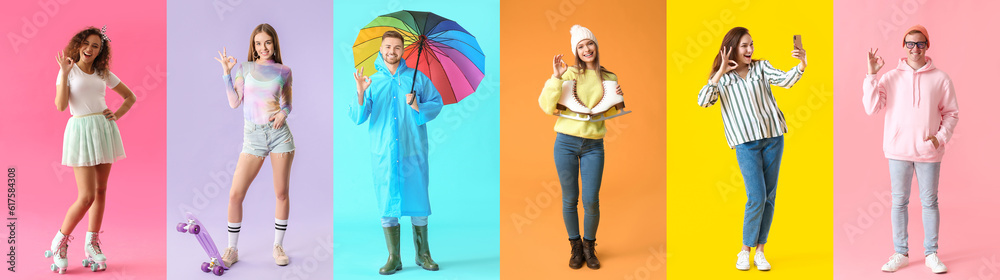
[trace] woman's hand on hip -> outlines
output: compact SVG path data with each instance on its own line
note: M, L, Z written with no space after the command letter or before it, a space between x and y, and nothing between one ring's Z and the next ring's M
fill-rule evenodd
M272 128L276 129L280 129L284 124L287 117L287 116L283 110L279 110L278 112L272 115L269 119L270 122L273 122L272 127Z

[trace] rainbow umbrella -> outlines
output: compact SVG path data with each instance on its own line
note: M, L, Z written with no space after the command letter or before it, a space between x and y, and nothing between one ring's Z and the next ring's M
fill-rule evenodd
M399 11L378 17L361 29L353 47L354 59L356 69L365 68L364 75L369 76L376 72L374 62L377 58L383 33L390 30L398 31L404 38L404 52L402 58L406 60L407 66L418 70L430 79L442 97L444 104L456 103L476 91L485 74L485 57L475 37L455 22L429 12Z

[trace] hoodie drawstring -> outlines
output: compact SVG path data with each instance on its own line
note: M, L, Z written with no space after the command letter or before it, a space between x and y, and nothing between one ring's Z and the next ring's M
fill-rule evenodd
M915 71L913 75L914 75L913 80L913 89L914 99L913 97L914 102L913 106L914 108L918 108L920 104L921 100L921 95L919 83L920 76L922 76L918 74L920 73Z

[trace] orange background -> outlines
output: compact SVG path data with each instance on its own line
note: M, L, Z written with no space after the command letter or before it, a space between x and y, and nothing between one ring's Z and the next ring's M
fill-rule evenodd
M501 277L505 279L649 279L666 278L665 174L665 52L665 1L653 1L626 5L597 1L545 0L513 0L501 2L501 130L501 196L500 200L501 240ZM597 38L602 66L617 74L631 114L608 121L605 139L605 166L600 195L601 218L597 236L597 252L602 264L602 269L593 271L585 267L578 270L568 268L570 248L562 218L561 192L553 158L555 135L553 128L556 118L541 111L537 100L546 79L552 75L552 57L564 53L567 64L573 64L569 30L574 23L590 29ZM584 208L579 207L581 234Z

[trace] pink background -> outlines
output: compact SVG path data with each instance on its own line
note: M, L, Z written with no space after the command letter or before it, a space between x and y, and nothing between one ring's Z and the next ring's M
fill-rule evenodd
M4 36L0 47L5 67L0 68L4 87L0 113L4 120L0 126L0 167L17 167L17 272L1 271L0 279L36 279L59 278L48 269L51 259L42 258L68 208L76 198L76 186L72 168L60 165L63 132L70 111L58 112L54 106L54 85L58 69L54 59L57 52L63 49L73 34L87 26L108 25L112 54L111 70L136 93L138 101L118 123L128 157L112 166L101 246L109 259L107 271L94 273L81 266L87 221L85 216L72 234L76 239L70 243L68 273L80 279L165 279L165 169L166 10L164 1L65 1L43 0L38 1L8 1L0 11L0 29ZM113 110L118 108L123 99L115 92L107 90L108 106ZM12 43L10 37L16 35L26 38L26 43ZM25 30L25 20L31 22Z
M882 151L883 113L867 117L862 106L862 84L866 71L866 53L869 48L880 48L879 54L887 61L879 76L892 69L906 53L901 45L904 33L910 26L920 23L928 29L931 45L927 52L938 68L948 73L955 85L960 107L959 122L942 163L939 196L941 219L938 255L949 268L948 279L994 279L1000 276L1000 242L996 237L998 228L995 216L1000 210L995 200L1000 194L995 182L999 152L995 147L1000 131L997 127L996 105L1000 100L996 92L996 63L989 53L1000 44L1000 37L995 35L997 1L934 1L898 0L890 1L834 0L834 81L835 85L834 162L834 251L835 279L879 279L893 277L911 279L937 278L924 266L922 221L917 182L913 182L909 207L909 230L910 266L892 274L881 272L880 268L893 252L890 218L890 186L887 161Z

